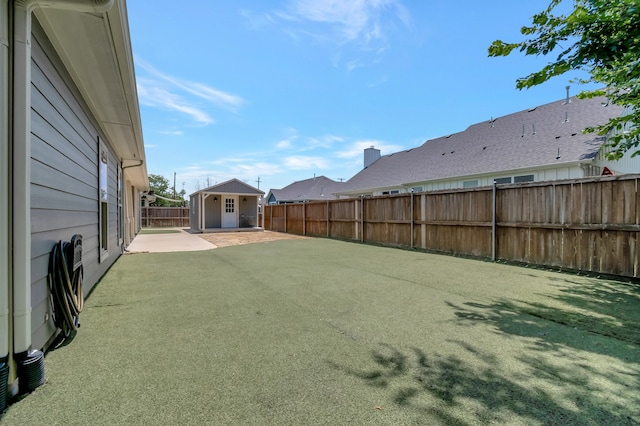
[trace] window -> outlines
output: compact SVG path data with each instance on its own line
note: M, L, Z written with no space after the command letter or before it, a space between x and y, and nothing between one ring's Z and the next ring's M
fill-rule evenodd
M534 175L523 175L521 176L515 176L514 179L514 183L533 182L534 180Z
M118 233L119 245L122 245L124 241L124 230L123 228L124 218L122 190L122 169L120 164L117 169L117 193L118 225Z
M463 188L467 188L478 187L478 180L471 180L469 181L464 181L463 184Z
M423 188L422 186L417 186L412 188L413 192L422 192Z
M226 198L225 201L225 212L228 213L234 213L235 211L235 199L231 198Z
M504 177L500 178L495 178L494 181L497 184L507 184L512 182L512 178L510 177Z
M100 261L103 261L108 255L108 239L109 237L108 232L109 228L108 219L108 152L104 143L99 138L99 166L98 170L99 178L99 229L100 251Z

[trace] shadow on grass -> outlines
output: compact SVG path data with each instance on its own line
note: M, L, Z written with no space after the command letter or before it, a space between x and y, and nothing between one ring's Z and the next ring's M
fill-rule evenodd
M455 314L454 325L461 327L481 327L504 338L505 350L502 354L500 348L488 348L479 342L475 346L467 341L447 341L460 349L443 355L414 348L403 351L390 345L383 345L371 353L375 368L363 372L333 364L339 370L365 381L368 385L389 391L391 400L396 406L414 410L420 421L457 425L495 423L506 424L513 423L559 425L571 424L590 425L640 425L640 287L619 282L577 278L555 280L556 291L538 295L527 301L501 300L491 303L468 302L459 305L447 302ZM513 350L522 346L524 351ZM517 345L511 347L512 338Z
M541 358L525 358L521 360L529 371L515 377L503 372L503 362L498 356L484 352L473 346L463 342L453 342L458 344L461 350L459 354L446 356L428 355L422 350L414 348L405 353L390 345L382 345L371 353L376 367L366 371L359 371L332 363L333 367L361 380L374 387L389 390L392 403L399 407L414 410L419 422L438 423L449 425L496 424L534 424L557 425L577 424L584 425L638 425L639 412L633 408L609 402L607 398L585 389L585 380L582 373L564 369L561 371ZM536 375L539 371L546 372L562 391L561 398L549 388L546 376L540 381ZM474 361L468 361L469 354Z
M589 280L582 282L565 281L557 284L561 287L558 294L544 295L535 301L525 301L503 300L489 304L469 302L459 306L452 303L447 304L454 309L458 325L490 324L506 335L513 335L537 338L530 349L552 351L567 347L615 357L624 361L637 361L640 357L640 286L611 281ZM615 339L613 344L607 339Z

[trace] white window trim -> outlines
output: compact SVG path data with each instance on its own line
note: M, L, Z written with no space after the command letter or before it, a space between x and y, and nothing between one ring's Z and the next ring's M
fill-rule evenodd
M109 256L109 236L108 232L109 228L108 219L109 212L108 195L108 176L109 154L108 148L102 139L98 137L99 146L98 159L98 217L99 221L98 225L99 237L99 248L100 250L99 261L102 262ZM106 166L103 166L102 157L103 159L103 152L106 160Z

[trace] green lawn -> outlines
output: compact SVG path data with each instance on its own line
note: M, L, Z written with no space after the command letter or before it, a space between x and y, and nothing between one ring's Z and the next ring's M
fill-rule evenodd
M636 285L492 263L322 239L307 239L238 246L201 252L127 255L120 258L86 301L78 336L71 344L46 355L46 384L10 408L1 422L8 425L166 424L257 425L482 425L486 424L561 425L640 425L640 288Z

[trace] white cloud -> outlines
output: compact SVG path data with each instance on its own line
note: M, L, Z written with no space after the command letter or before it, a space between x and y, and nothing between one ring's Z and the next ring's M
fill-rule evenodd
M159 132L160 134L177 136L181 136L185 133L183 131L179 130L168 130L166 131L161 131Z
M411 21L409 13L399 0L290 0L285 11L277 13L280 18L293 22L303 22L308 21L329 27L333 40L342 43L356 43L365 45L388 38L384 28L395 18L410 28Z
M311 137L307 138L305 142L305 146L302 150L306 151L309 150L313 150L321 148L324 149L332 149L336 143L344 141L344 138L338 136L332 135L325 135L320 137Z
M292 141L290 140L284 139L286 140L282 140L276 143L276 148L281 149L287 149L292 147Z
M282 8L261 14L246 10L239 11L250 29L261 30L267 26L278 29L296 42L302 39L310 39L330 50L330 61L334 67L343 68L350 72L377 62L377 58L389 49L394 35L401 29L411 29L412 23L410 13L400 0L287 0Z
M167 110L180 112L189 116L198 123L206 125L216 122L207 112L191 104L179 95L172 93L160 87L154 86L154 82L139 77L137 84L138 97L140 104L152 107L161 108Z
M284 166L289 169L296 170L329 169L329 162L326 158L314 156L290 156L285 158L284 159Z
M179 89L190 94L205 100L208 102L221 108L235 112L245 103L244 99L239 96L228 93L199 82L193 82L174 77L160 71L140 58L136 58L136 63L139 69L144 71L151 76L155 77L157 83L167 83L175 89Z

